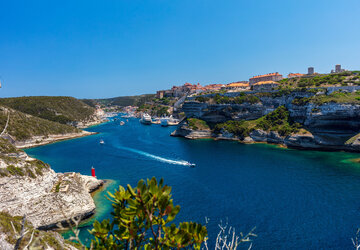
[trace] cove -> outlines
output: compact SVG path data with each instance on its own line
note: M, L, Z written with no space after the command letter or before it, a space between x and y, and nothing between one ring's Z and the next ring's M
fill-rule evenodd
M171 185L174 203L182 207L176 221L194 221L205 224L205 218L209 218L208 227L210 247L216 238L220 221L227 222L239 232L248 233L254 226L257 236L253 243L253 249L352 249L351 237L355 237L357 229L360 225L360 164L351 160L355 158L360 158L359 154L340 152L326 152L283 149L274 146L261 144L246 145L231 141L189 140L169 136L175 127L161 127L157 125L144 126L136 119L130 119L123 127L117 122L111 122L87 129L100 134L56 143L26 150L29 155L40 159L50 164L55 171L60 172L74 171L90 175L91 166L95 166L97 178L113 180L104 191L96 194L97 213L94 219L101 220L108 217L112 207L105 197L106 191L112 191L120 185L136 185L139 180L153 177L164 178L166 184ZM81 237L85 242L89 237L87 231L91 226L91 221L82 227ZM186 167L187 162L196 164L195 168ZM105 145L99 145L100 139L104 139Z

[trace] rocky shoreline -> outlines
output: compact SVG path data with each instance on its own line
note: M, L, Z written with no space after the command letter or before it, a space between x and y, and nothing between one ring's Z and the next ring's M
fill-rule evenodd
M16 147L21 149L25 148L29 148L44 145L49 144L60 141L65 140L78 138L96 134L98 134L95 132L82 131L78 133L61 134L57 135L41 136L35 136L30 139L22 141L14 141L13 143Z
M105 181L92 177L73 172L67 173L57 173L47 164L39 160L30 157L19 148L42 145L56 141L90 135L95 133L83 131L84 132L64 135L49 136L40 142L34 142L40 138L33 138L25 143L12 144L5 139L1 138L2 142L2 149L0 153L0 215L8 215L9 220L25 216L28 224L35 229L44 230L53 230L68 226L70 221L75 218L82 221L87 219L94 215L96 211L96 206L92 196L92 193L98 190L104 185ZM0 246L3 246L7 249L11 249L11 242L8 241L9 235L0 225ZM65 243L61 236L57 233L53 232L51 237L55 237L57 242L65 247L64 249L76 249Z
M356 135L343 144L338 144L336 141L332 143L322 140L322 137L314 135L308 131L304 132L294 133L288 136L282 136L276 131L266 131L259 129L253 130L246 138L240 138L229 132L222 130L220 134L216 134L211 130L192 130L185 121L177 127L177 129L170 135L176 137L182 137L188 139L203 139L226 140L230 140L248 144L257 143L263 143L274 144L289 148L292 148L308 150L316 150L339 151L360 152L360 136Z
M189 127L185 119L171 135L184 137L189 139L208 138L230 140L235 140L246 143L252 143L259 142L276 144L292 148L305 149L360 152L360 104L356 101L350 101L346 99L341 99L334 101L316 101L317 96L324 98L325 94L312 91L294 91L287 93L279 91L275 93L258 93L255 101L251 103L246 101L237 103L217 103L211 99L203 101L190 98L183 103L182 110L187 118L192 119L199 119L211 125L212 129L206 130L195 130ZM276 129L267 129L263 127L254 126L245 134L243 138L239 138L226 131L217 131L215 135L213 129L217 124L227 123L228 121L245 122L261 122L260 119L273 112L280 107L284 107L287 111L289 115L289 120L298 124L301 130L297 132L287 133L287 136L281 136ZM309 101L311 97L313 101Z
M69 173L56 173L51 169L49 165L35 159L23 158L16 157L13 162L8 162L8 158L0 159L1 178L0 179L0 211L7 212L12 216L22 216L26 215L27 220L36 228L41 229L52 229L56 228L59 222L64 223L70 219L76 217L80 217L86 219L95 213L96 206L92 198L91 193L99 188L104 184L104 180L99 180L91 176L85 176L75 172Z

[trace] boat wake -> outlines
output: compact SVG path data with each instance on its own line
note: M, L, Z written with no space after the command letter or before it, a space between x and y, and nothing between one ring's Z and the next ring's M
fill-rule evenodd
M142 151L136 149L119 146L119 148L141 155L145 156L152 159L162 162L170 164L188 166L194 166L194 164L184 160L174 160L165 158L158 156Z

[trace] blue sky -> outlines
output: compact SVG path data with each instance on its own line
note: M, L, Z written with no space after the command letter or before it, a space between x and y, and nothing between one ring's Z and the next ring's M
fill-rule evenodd
M314 66L317 72L328 72L338 63L349 69L360 69L360 17L360 0L295 0L235 0L127 0L81 1L74 0L51 1L47 0L19 1L0 0L0 78L3 83L0 93L1 97L37 95L63 95L81 98L99 98L150 93L187 82L204 84L223 83L247 79L254 75L278 71L283 74L291 72L306 72L307 66Z

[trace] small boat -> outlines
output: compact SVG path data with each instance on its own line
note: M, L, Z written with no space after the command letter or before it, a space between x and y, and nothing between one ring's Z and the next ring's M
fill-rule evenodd
M196 165L197 164L191 163L190 162L186 165L192 168L194 168Z
M121 121L120 124L122 126L126 123L123 121Z
M102 145L105 144L104 140L102 138L99 143Z
M150 115L146 113L144 113L141 118L140 121L142 124L146 125L150 125L152 124L152 120Z
M152 123L155 124L160 124L160 119L158 118L154 118L153 120L152 118Z
M179 124L179 120L174 118L173 118L172 114L168 120L168 125L170 126L174 126Z
M163 127L167 127L169 125L168 122L168 118L164 117L166 118L161 118L160 121L161 126Z

